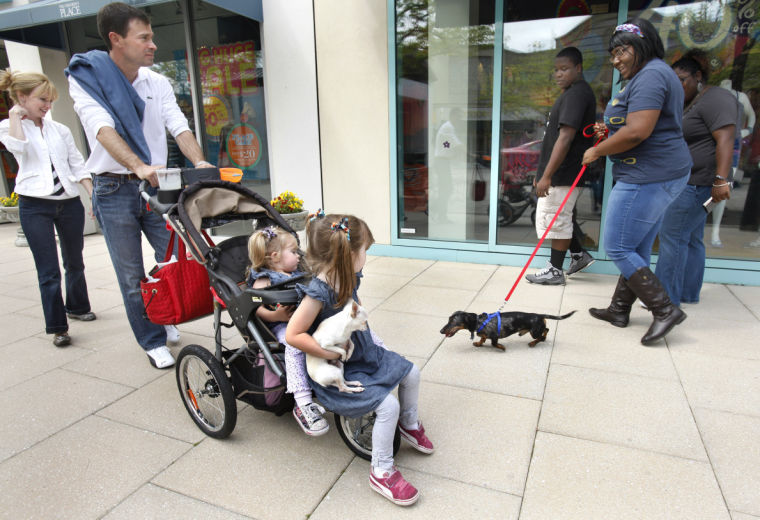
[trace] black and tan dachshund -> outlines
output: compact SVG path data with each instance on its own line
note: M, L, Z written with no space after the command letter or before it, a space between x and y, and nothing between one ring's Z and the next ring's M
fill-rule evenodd
M449 338L460 330L469 330L472 340L476 334L481 338L473 346L482 346L486 340L490 339L493 346L505 351L505 347L499 344L498 340L511 335L517 332L521 336L529 332L533 339L528 345L533 348L537 343L545 340L549 330L546 325L546 319L562 320L571 316L576 311L560 316L521 312L509 312L489 314L483 313L479 314L457 311L450 316L446 325L439 332Z

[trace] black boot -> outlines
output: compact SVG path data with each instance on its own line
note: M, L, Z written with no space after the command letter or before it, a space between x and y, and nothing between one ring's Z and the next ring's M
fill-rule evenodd
M625 279L621 275L618 280L610 305L605 309L593 308L589 309L589 313L594 317L601 320L606 321L617 327L626 327L628 323L632 305L636 298L636 294L629 288Z
M645 267L637 270L628 280L628 285L653 314L654 319L648 331L640 340L643 345L651 345L663 338L676 325L684 321L687 316L683 311L672 303L666 291L657 278L649 268Z

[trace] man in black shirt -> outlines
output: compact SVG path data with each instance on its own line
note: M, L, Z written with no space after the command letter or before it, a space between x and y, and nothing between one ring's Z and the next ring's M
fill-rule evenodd
M576 47L566 47L555 56L554 79L562 91L551 110L540 154L535 184L538 201L536 217L536 227L538 238L542 236L568 192L581 168L583 154L590 145L590 139L583 137L582 129L595 121L596 103L594 94L589 84L583 79L582 54ZM562 268L568 248L571 252L571 264L567 274L572 274L590 265L595 260L582 247L579 238L573 235L573 212L580 190L573 190L547 237L552 240L550 261L545 268L535 274L526 275L526 279L532 283L551 285L565 285L565 274Z

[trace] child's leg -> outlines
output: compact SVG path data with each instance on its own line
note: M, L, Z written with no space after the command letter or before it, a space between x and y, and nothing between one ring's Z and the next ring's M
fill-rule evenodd
M393 467L393 442L400 409L399 402L394 395L388 394L375 411L376 417L372 433L372 458L369 482L372 489L397 505L406 506L414 504L419 496L418 490L404 479L400 472Z
M298 404L307 404L312 401L312 392L306 376L305 363L305 354L300 350L293 347L286 343L285 338L286 324L279 324L272 329L278 341L285 346L285 363L287 383L287 393L293 393L295 399ZM304 401L305 395L309 397Z
M400 404L400 418L399 423L406 429L418 429L418 403L420 379L420 372L417 366L413 365L412 369L400 383L398 392Z
M285 335L286 325L282 324L275 327L273 331L281 344L285 345L285 363L287 386L287 393L293 393L296 404L293 410L293 415L299 425L306 434L312 436L318 436L327 433L329 429L329 425L322 415L325 411L322 407L313 402L311 389L306 375L305 354L301 351L291 346L285 342Z
M425 434L425 430L418 417L418 402L420 378L420 372L417 366L413 365L412 369L403 380L399 383L400 418L399 423L400 433L401 437L415 448L416 450L426 454L430 454L434 452L434 447L432 443Z
M376 417L372 432L372 467L376 470L391 471L393 466L393 442L396 426L398 422L400 407L398 399L392 394L388 394L375 411Z

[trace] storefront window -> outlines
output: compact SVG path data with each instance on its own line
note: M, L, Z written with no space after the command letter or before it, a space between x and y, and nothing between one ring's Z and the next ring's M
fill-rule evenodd
M728 88L736 98L741 114L738 124L741 134L737 138L734 154L735 158L734 182L730 200L723 204L717 205L708 217L704 240L708 258L757 258L760 254L760 241L758 231L760 219L760 133L755 113L760 105L760 52L756 45L757 21L756 2L744 0L728 2L712 0L682 5L658 7L669 2L630 2L629 19L639 16L650 20L657 29L664 43L667 63L672 64L691 48L700 48L708 54L710 67L708 84L716 88Z
M498 244L535 244L537 240L535 229L536 200L533 184L536 177L541 147L547 128L550 110L561 93L553 78L555 56L564 48L574 46L582 52L584 78L591 86L597 101L597 120L600 120L611 91L612 69L608 59L607 40L617 22L617 11L611 5L595 3L593 12L586 2L557 2L537 4L530 0L510 1L505 3L503 56L500 164L498 194ZM595 249L599 241L605 161L598 161L584 173L579 187L582 191L576 205L576 217L586 249Z
M424 0L397 0L396 7L399 114L398 121L399 151L398 155L399 189L399 236L403 238L477 242L488 242L488 185L490 157L493 81L494 5L492 1Z
M259 25L256 21L204 4L204 8L195 10L198 66L203 99L204 131L208 159L221 167L237 167L244 171L243 183L268 199L271 195L267 150L263 73L263 63Z

